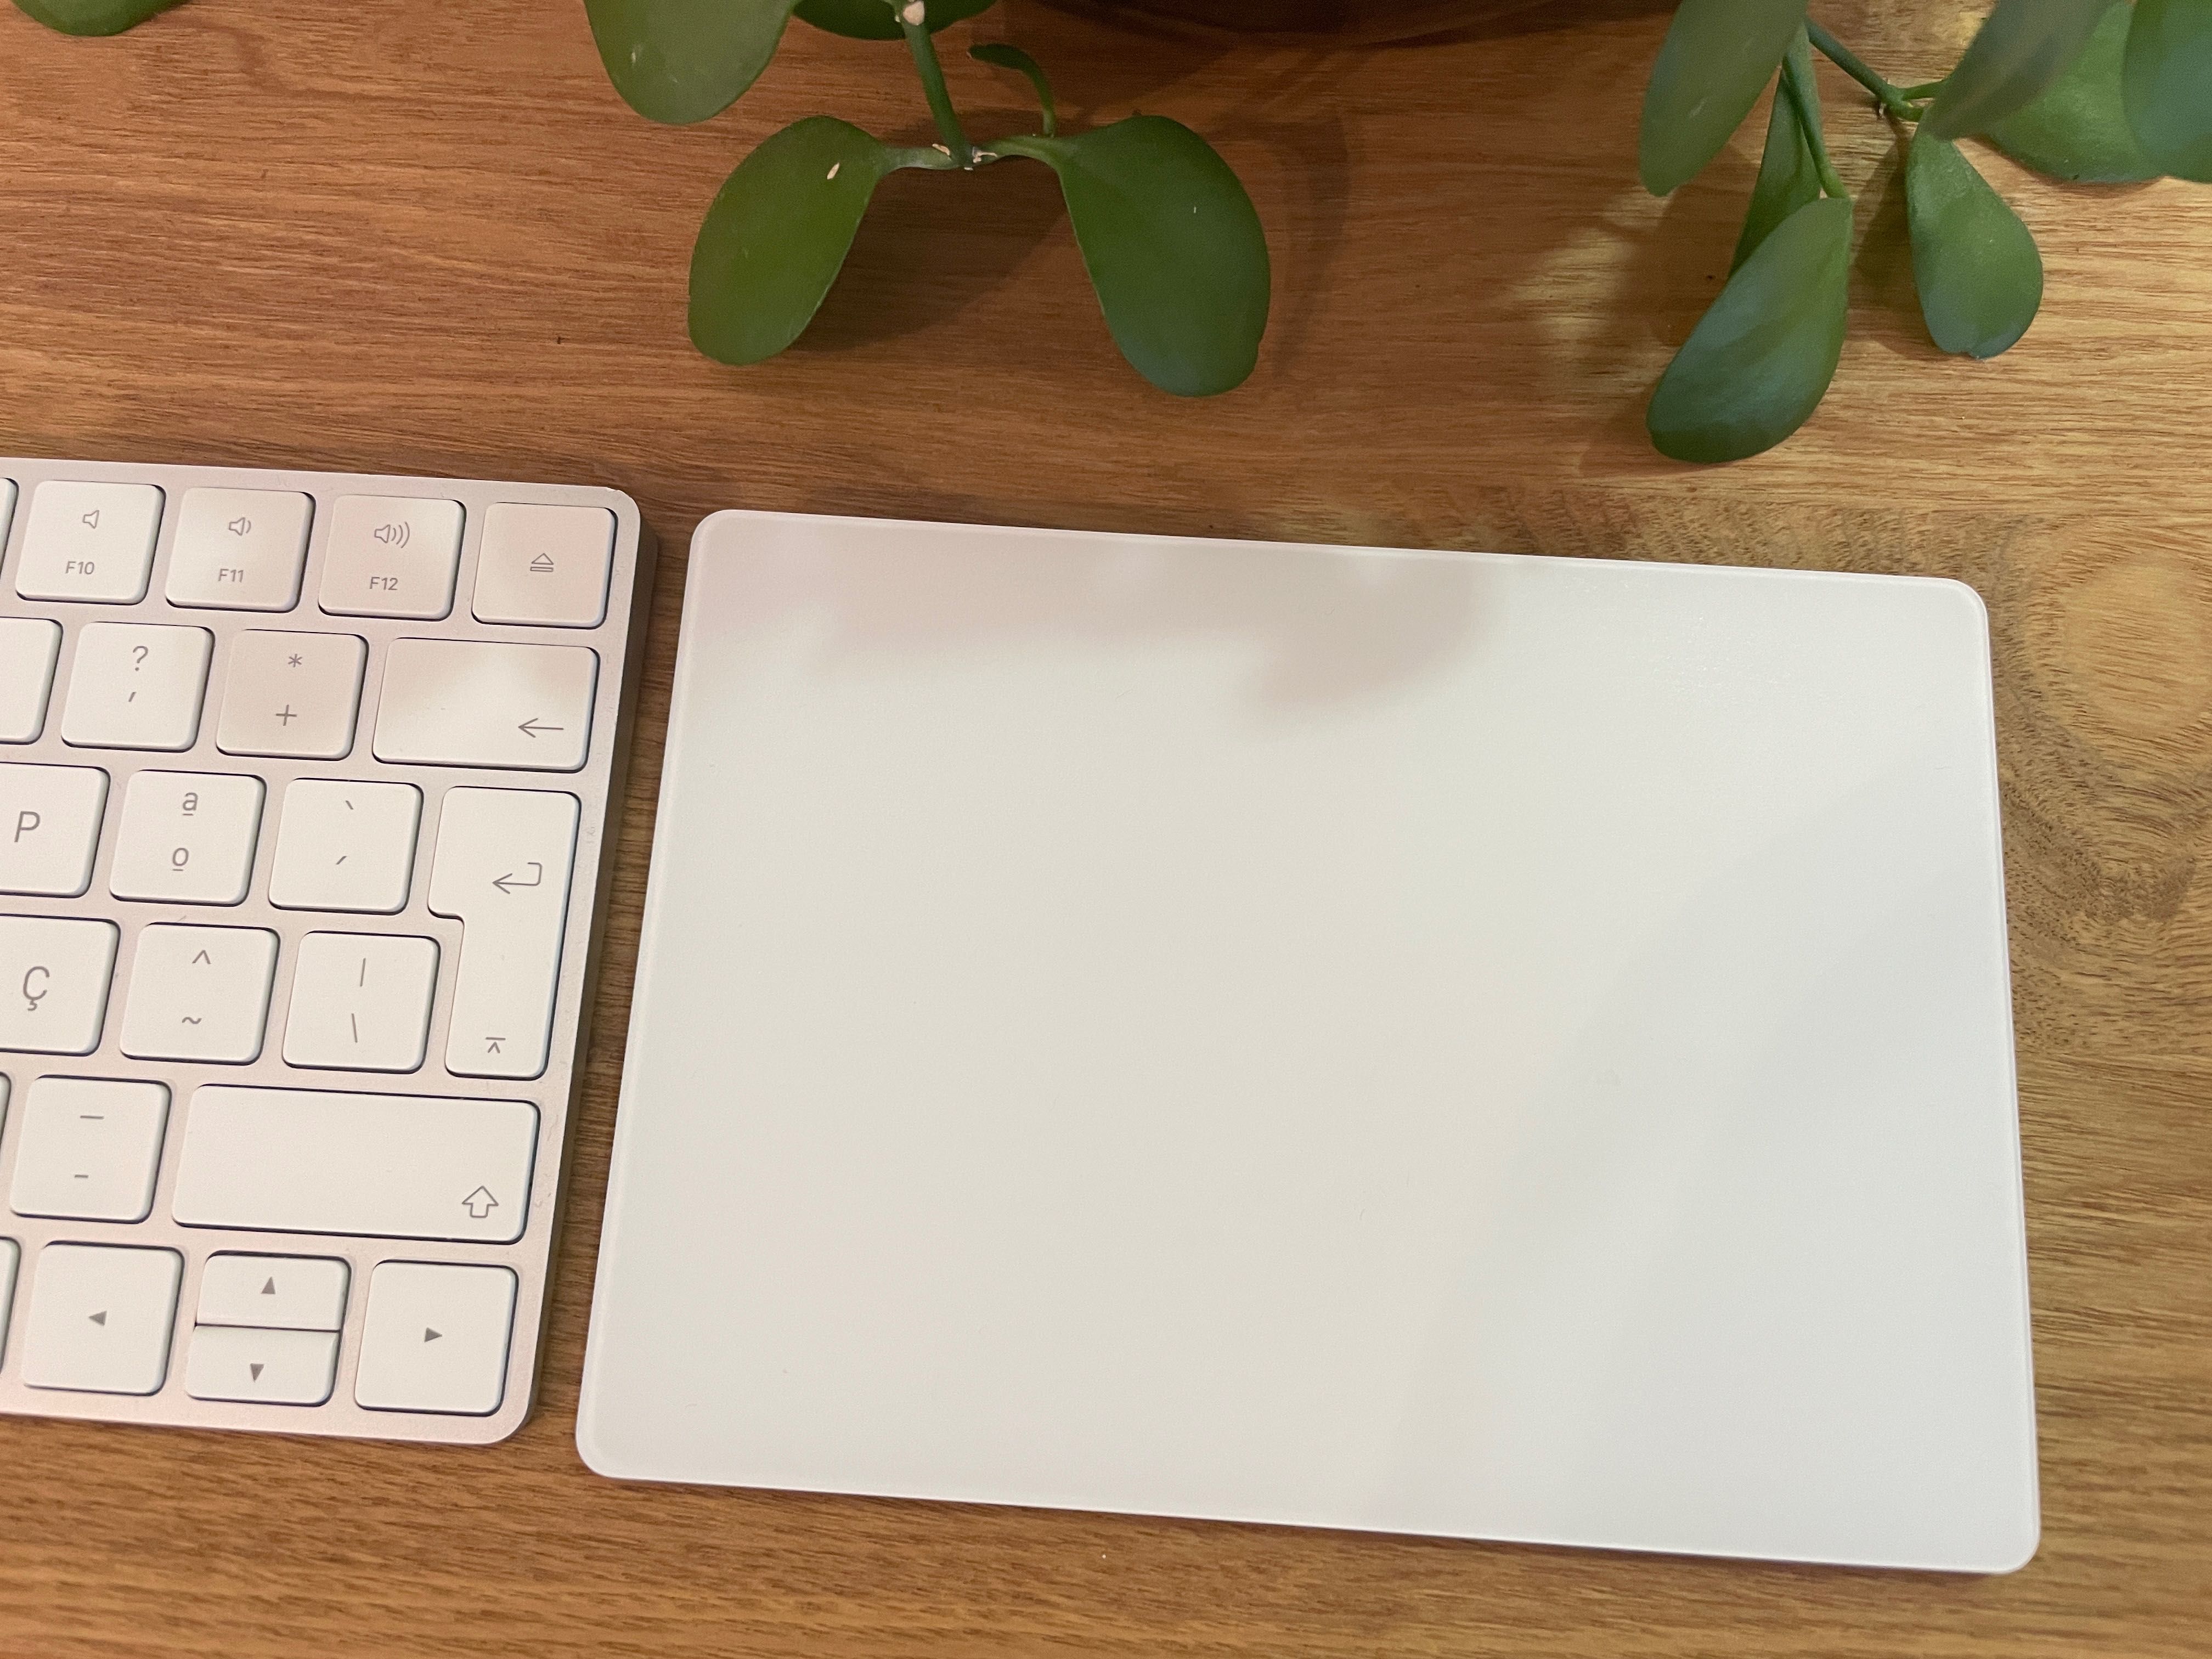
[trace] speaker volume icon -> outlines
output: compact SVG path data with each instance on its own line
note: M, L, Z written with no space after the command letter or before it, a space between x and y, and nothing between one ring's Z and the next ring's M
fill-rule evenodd
M408 544L411 535L411 529L408 521L401 520L379 526L372 532L373 538L390 547L403 548Z
M229 522L226 527L233 535L242 538L249 534L252 528L251 520L242 516Z

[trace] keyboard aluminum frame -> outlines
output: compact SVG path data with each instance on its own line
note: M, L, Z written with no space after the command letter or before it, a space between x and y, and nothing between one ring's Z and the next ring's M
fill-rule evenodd
M46 617L64 628L43 730L32 744L0 744L0 762L100 766L111 778L91 886L76 900L0 894L0 914L113 919L121 931L100 1046L82 1058L0 1050L12 1088L0 1134L0 1234L22 1247L0 1364L0 1413L93 1420L468 1444L494 1443L519 1430L534 1406L577 1081L582 1072L651 596L654 544L630 497L609 489L415 477L0 458L0 475L19 486L0 559L0 617ZM172 1198L193 1091L203 1083L532 1102L539 1113L526 1225L508 1245L183 1226L173 1219ZM582 805L546 1071L533 1082L453 1077L442 1065L462 925L426 908L441 801L447 789L468 786L568 791ZM395 764L375 759L372 740L389 641L404 636L591 647L600 657L586 763L574 774ZM366 1409L352 1398L371 1272L384 1261L495 1264L519 1277L503 1402L486 1417ZM232 1251L344 1259L350 1275L336 1376L329 1401L316 1407L193 1400L183 1387L203 1269L209 1255ZM21 1354L40 1252L50 1242L175 1249L185 1261L164 1386L149 1396L31 1389L21 1379ZM172 1093L151 1212L137 1224L18 1217L8 1204L27 1089L40 1075L153 1079ZM314 931L412 934L436 939L441 957L426 1060L411 1075L291 1068L281 1057L299 939ZM270 929L281 941L261 1057L244 1066L138 1060L123 1055L118 1040L137 933L148 924L177 922ZM423 793L409 903L392 916L275 908L266 895L287 784L297 777L412 784ZM267 790L247 899L235 907L125 901L107 895L120 813L131 779L140 769L253 775ZM214 744L233 635L253 629L352 634L370 646L351 752L338 762L227 756ZM198 625L216 635L198 733L191 748L174 753L70 747L58 731L79 630L101 621ZM335 498L351 494L429 496L461 501L466 517L452 610L442 622L325 615L317 600ZM602 507L614 513L617 531L605 615L595 629L483 623L471 607L485 509L500 502ZM300 600L287 612L171 606L164 595L182 492L198 487L301 491L315 502ZM33 491L49 479L149 483L165 491L161 522L146 597L136 605L22 599L15 588Z

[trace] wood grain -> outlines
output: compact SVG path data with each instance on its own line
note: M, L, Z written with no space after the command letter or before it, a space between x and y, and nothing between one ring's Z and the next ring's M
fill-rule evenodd
M1941 360L1914 315L1887 131L1829 75L1840 165L1863 197L1852 343L1827 405L1779 453L1721 471L1686 471L1652 454L1639 426L1647 389L1723 276L1759 130L1669 203L1641 195L1632 162L1640 79L1665 25L1659 0L1543 8L1418 46L1372 50L1232 38L1012 0L975 27L1036 52L1079 122L1146 108L1212 134L1250 183L1275 247L1277 309L1260 373L1236 395L1192 405L1151 392L1115 357L1042 169L891 180L815 333L781 362L740 373L696 358L683 336L684 276L697 216L735 160L777 125L827 109L890 135L921 135L923 108L897 52L799 30L754 95L701 129L656 129L615 102L574 3L198 0L118 41L65 41L0 9L0 453L598 481L632 491L667 548L540 1413L515 1441L481 1454L0 1421L0 1653L11 1656L1911 1656L2160 1659L2212 1653L2212 191L2066 189L1990 166L2043 241L2047 308L2022 347L1987 365ZM688 532L727 504L1154 531L1952 573L1985 593L1995 628L2043 1442L2045 1547L2025 1572L1990 1581L1736 1565L965 1508L615 1486L585 1473L569 1442ZM1938 72L1972 27L1971 7L1844 0L1823 15L1903 82ZM951 73L981 131L1018 118L1019 88L963 60Z

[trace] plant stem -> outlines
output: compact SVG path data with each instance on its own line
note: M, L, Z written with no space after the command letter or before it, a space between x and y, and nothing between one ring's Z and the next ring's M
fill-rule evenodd
M1873 94L1885 112L1899 120L1917 120L1921 113L1908 100L1908 94L1878 74L1817 21L1808 20L1807 27L1812 45Z
M1827 150L1811 89L1803 83L1797 64L1801 58L1784 58L1781 73L1781 89L1790 100L1802 132L1807 137L1820 178L1822 190L1828 196L1848 199L1848 193L1834 168Z
M951 170L960 167L960 164L945 153L943 148L923 146L911 147L886 147L890 165L894 169Z
M940 133L957 165L968 168L975 165L975 150L963 131L949 97L939 58L924 19L925 0L913 0L898 10L898 19L923 85L927 101Z

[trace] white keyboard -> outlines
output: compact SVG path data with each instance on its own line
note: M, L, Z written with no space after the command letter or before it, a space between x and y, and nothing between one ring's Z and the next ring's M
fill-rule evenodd
M0 459L0 1411L127 1421L482 1443L511 1434L530 1407L614 798L625 756L634 636L650 573L635 503L611 490L427 479Z

